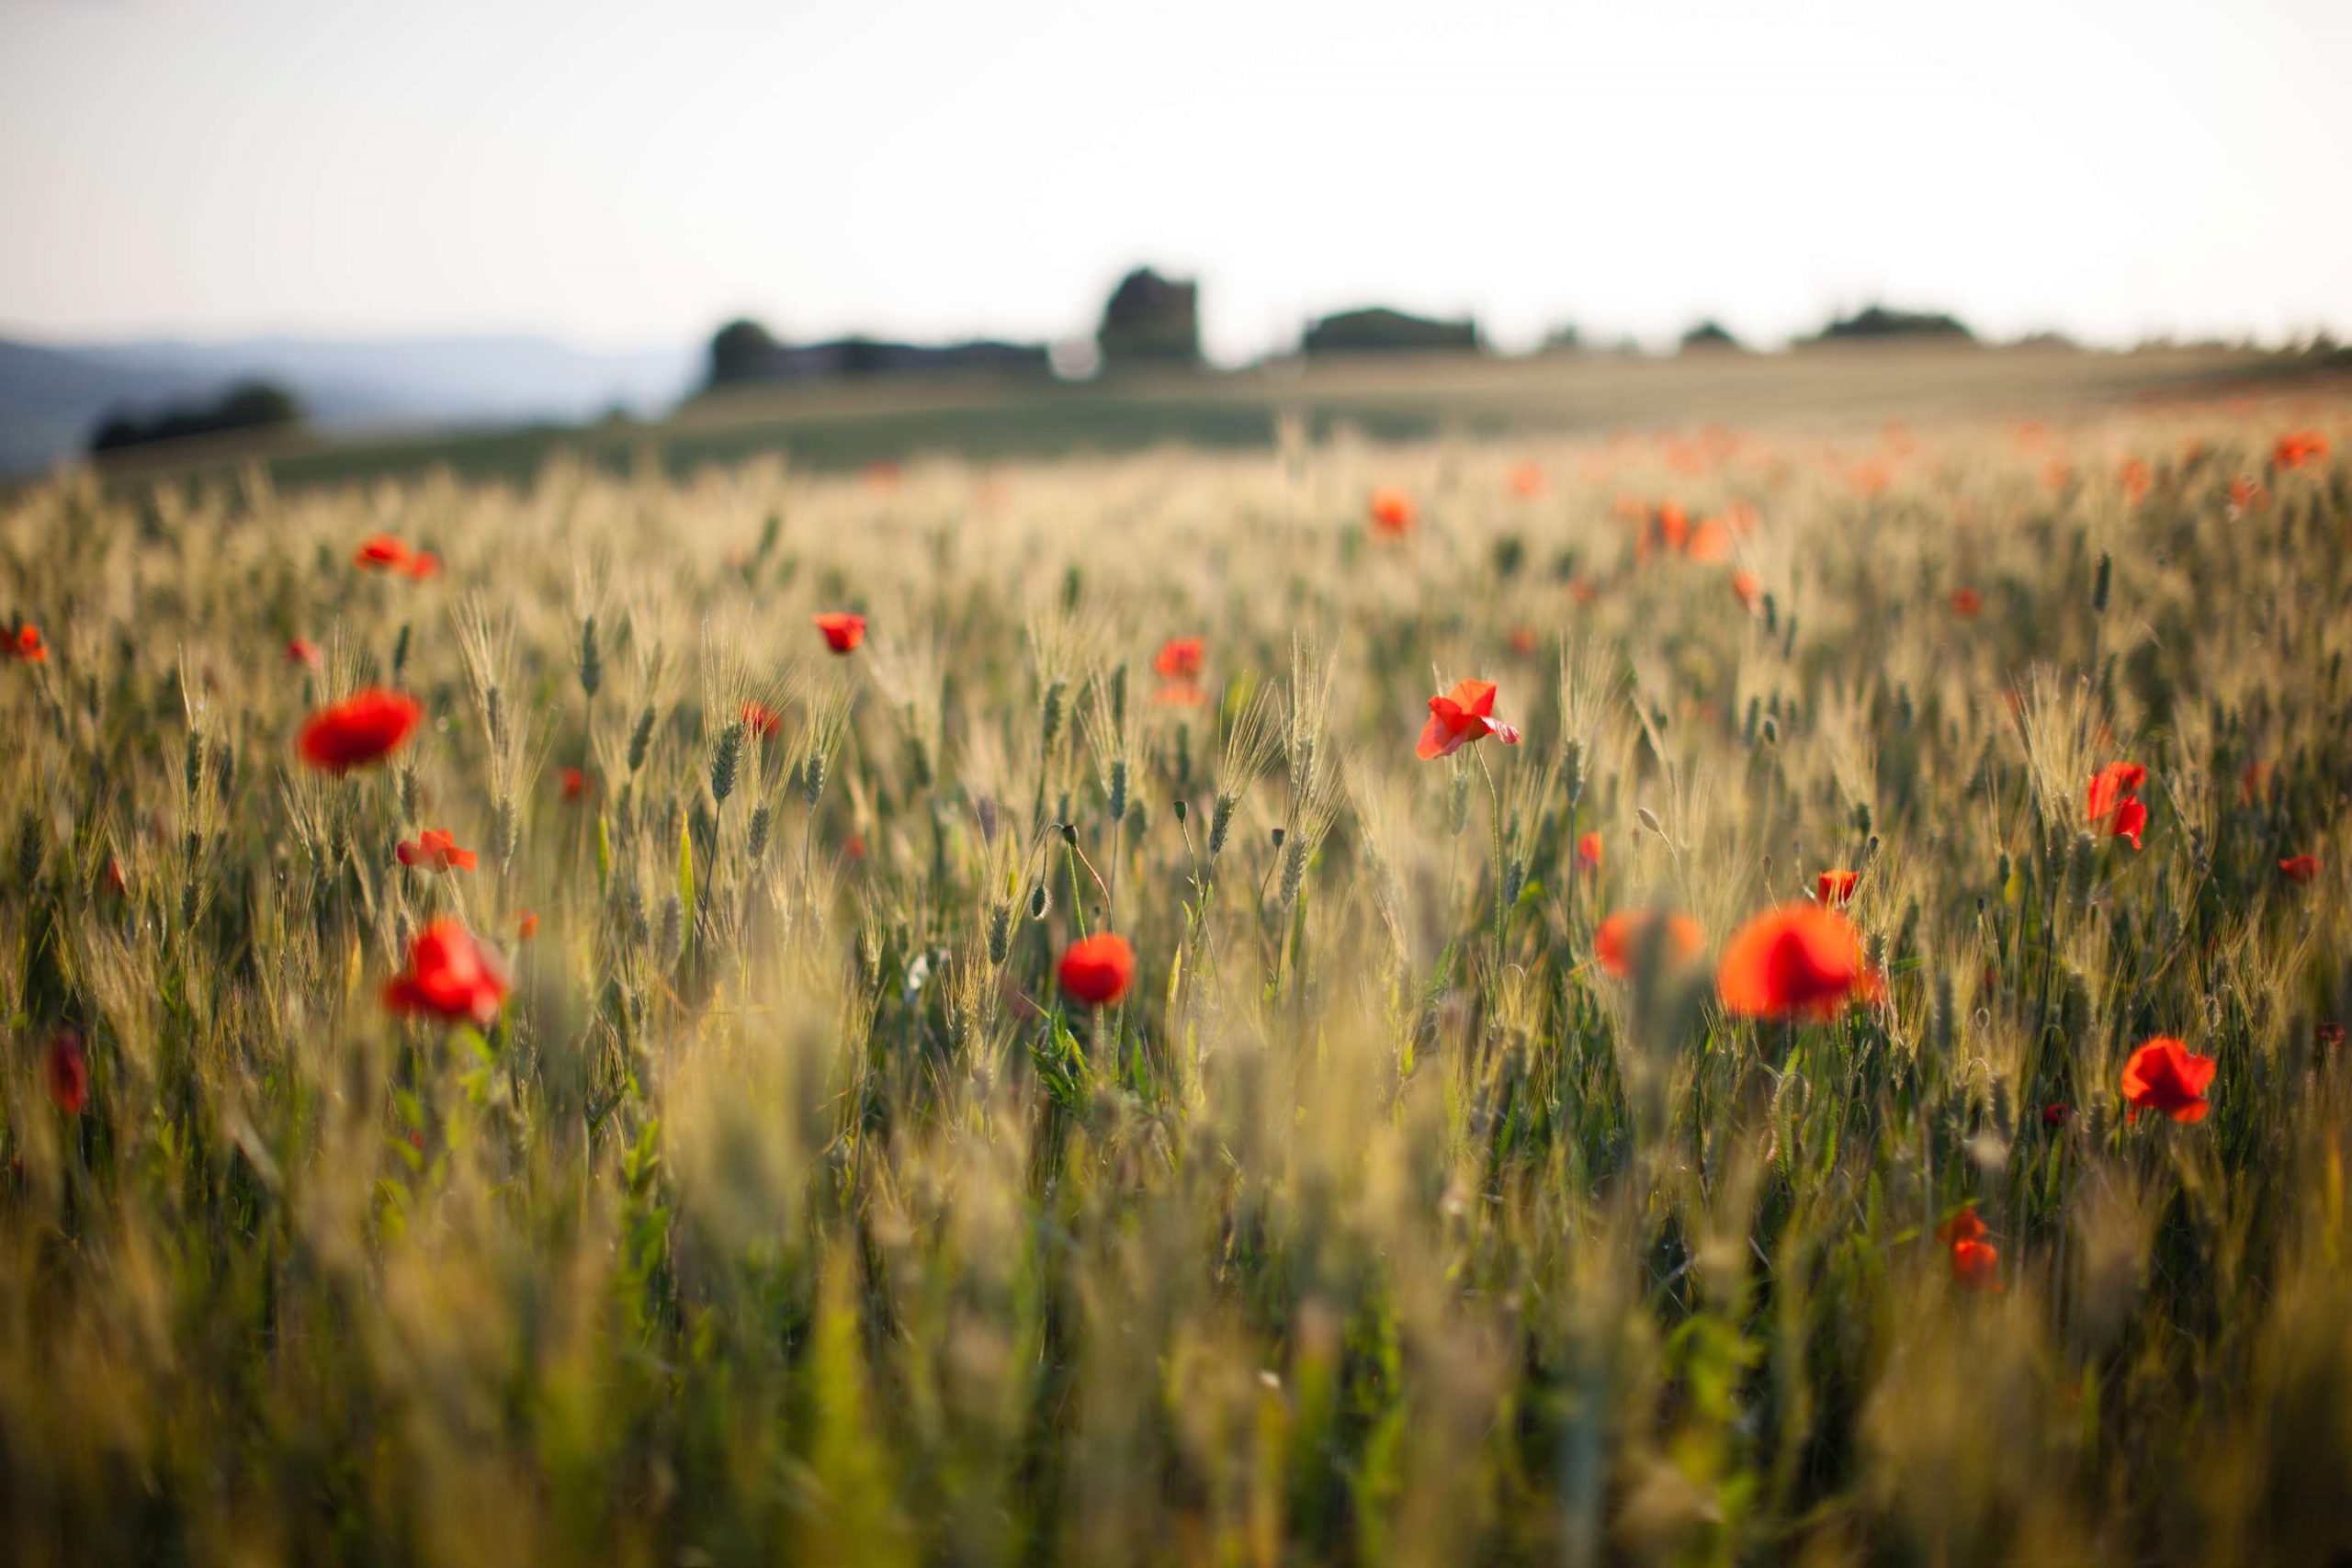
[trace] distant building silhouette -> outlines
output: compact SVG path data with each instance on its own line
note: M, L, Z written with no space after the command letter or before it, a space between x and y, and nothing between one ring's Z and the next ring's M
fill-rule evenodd
M1123 277L1106 301L1097 336L1097 346L1104 365L1113 368L1129 365L1196 366L1201 362L1197 283L1164 277L1150 267L1138 267Z
M1314 322L1303 334L1300 350L1309 356L1355 353L1435 351L1477 352L1481 345L1475 318L1453 321L1418 317L1383 306L1337 312Z

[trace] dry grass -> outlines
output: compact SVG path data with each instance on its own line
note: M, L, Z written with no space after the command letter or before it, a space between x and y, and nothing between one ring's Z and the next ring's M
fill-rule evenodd
M2352 479L2342 405L2268 403L1879 432L1380 446L1290 437L1275 455L913 467L888 486L752 463L679 481L557 466L519 490L435 479L277 496L262 477L120 496L73 479L12 498L0 516L0 581L54 651L0 666L0 819L14 835L0 932L10 1051L0 1091L0 1508L15 1560L1201 1561L2319 1560L2352 1550L2352 1263L2343 1190L2352 1069L2322 1031L2352 1014L2346 897ZM1599 919L1639 903L1690 910L1711 942L1838 865L1863 873L1851 912L1888 978L1884 1000L1823 1023L1727 1018L1702 965L1611 979L1592 962ZM487 1035L391 1018L379 998L412 931L447 912L511 953L515 991ZM289 741L307 710L369 680L413 692L429 722L390 767L334 781L300 769ZM2207 1121L2124 1120L2117 1085L2131 1046L2163 1032L2219 1061ZM1414 759L1429 694L1482 675L1526 740ZM1090 1015L1055 994L1060 948L1110 927L1140 955L1125 1003ZM2146 848L2081 837L2090 769L2126 755L2150 767ZM1745 502L1758 520L1720 561L1640 547L1655 503L1709 517ZM1962 1289L1935 1226L1973 1201L1999 1253L1998 1292ZM1159 704L1151 653L1177 635L1206 638L1205 706ZM379 529L441 553L428 582L356 572L353 548ZM392 846L432 826L482 852L470 874L403 869ZM53 1104L43 1064L61 1028L87 1038L87 1107ZM1401 543L1365 531L1374 484L1409 490L1422 524ZM2335 458L2271 472L2275 436L2326 429ZM857 654L827 655L811 614L869 613ZM775 735L729 730L752 701L782 716ZM1524 500L1506 479L1532 459L1552 486ZM297 634L325 649L316 674L282 657Z

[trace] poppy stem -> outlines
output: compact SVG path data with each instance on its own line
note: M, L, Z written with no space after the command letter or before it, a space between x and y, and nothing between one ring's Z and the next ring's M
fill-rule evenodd
M1498 788L1482 750L1475 754L1490 799L1490 869L1494 886L1493 985L1499 990L1506 956L1509 895L1502 818Z

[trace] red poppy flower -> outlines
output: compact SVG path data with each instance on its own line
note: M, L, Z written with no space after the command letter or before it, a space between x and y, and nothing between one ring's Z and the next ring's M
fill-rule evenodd
M2144 766L2129 761L2108 763L2093 775L2086 793L2086 818L2094 825L2107 823L2110 836L2128 839L2136 851L2143 847L2142 834L2147 819L2146 807L2135 797L2148 773Z
M589 787L588 776L582 769L578 767L563 767L560 773L560 786L561 796L565 801L575 801L581 799L587 794Z
M1066 951L1058 965L1058 981L1064 992L1076 1001L1097 1008L1118 1001L1134 979L1135 953L1124 937L1105 931L1073 942Z
M1687 509L1678 502L1667 502L1657 508L1652 520L1657 540L1666 550L1679 552L1686 548L1690 532L1690 521Z
M1824 906L1843 906L1850 902L1858 884L1859 874L1853 870L1833 869L1820 873L1816 881L1817 901Z
M1196 683L1187 680L1163 683L1155 694L1154 703L1164 705L1187 706L1200 706L1209 700L1206 692Z
M443 564L441 558L432 551L418 551L400 569L412 579L422 581L440 573Z
M2073 1113L2071 1107L2063 1102L2052 1102L2044 1106L2041 1112L2041 1118L2045 1126L2055 1128L2063 1127L2072 1119Z
M2144 766L2128 761L2107 763L2094 774L2089 784L2086 799L2086 815L2092 822L2099 821L2116 810L2120 804L2133 797L2145 781L2147 771Z
M1954 1280L1968 1289L1998 1291L1998 1249L1990 1244L1979 1241L1962 1240L1952 1244L1949 1254Z
M1512 628L1507 635L1508 645L1513 653L1522 658L1533 655L1539 645L1538 635L1533 628L1522 626Z
M1771 908L1753 918L1734 935L1724 950L1718 971L1718 991L1724 1007L1735 1015L1754 1018L1830 1018L1850 999L1869 999L1878 995L1880 981L1866 961L1860 935L1840 912L1815 904L1800 902Z
M2267 509L2268 498L2267 490L2260 481L2248 475L2239 475L2232 480L2229 493L2233 508L2240 513Z
M1981 592L1973 587L1962 587L1953 591L1950 603L1951 613L1956 616L1963 619L1974 617L1982 612L1983 601Z
M2127 500L2135 505L2145 497L2152 486L2151 473L2146 464L2139 459L2127 459L2120 469L2120 480Z
M1382 487L1373 491L1369 502L1369 516L1375 531L1388 537L1401 537L1409 533L1418 522L1418 510L1411 497L1401 490L1392 487Z
M288 640L284 650L285 662L300 666L315 671L323 668L323 655L318 645L309 639L298 636Z
M2330 444L2325 435L2315 430L2288 434L2278 438L2273 448L2272 458L2274 465L2282 469L2293 469L2324 458L2330 450Z
M81 1115L88 1101L89 1074L82 1036L66 1029L52 1035L47 1048L44 1066L47 1092L57 1108L68 1115Z
M1431 697L1429 703L1430 716L1419 739L1416 753L1422 761L1450 756L1464 745L1492 733L1508 745L1518 745L1521 736L1517 728L1491 718L1497 689L1492 682L1464 679L1448 694Z
M1660 918L1660 912L1648 908L1616 910L1601 920L1594 938L1594 955L1605 972L1621 979L1629 976L1648 929ZM1704 945L1704 933L1696 920L1682 913L1666 913L1665 954L1669 962L1679 964L1690 958Z
M2282 859L2278 862L2279 869L2289 881L2299 885L2310 883L2317 877L2321 869L2320 863L2315 856L2306 853Z
M1972 1201L1939 1224L1934 1233L1937 1240L1947 1245L1979 1242L1989 1233Z
M2346 1037L2346 1027L2342 1022L2330 1021L2320 1023L2315 1030L2316 1043L2324 1048L2333 1049L2342 1046Z
M831 650L837 655L846 655L860 646L865 635L866 622L864 616L849 613L837 612L817 615L813 620Z
M368 537L363 541L354 558L354 564L364 570L394 570L405 569L411 560L411 552L404 543L392 536L379 534Z
M396 857L402 865L437 872L476 869L478 854L458 845L451 832L428 829L422 831L418 840L396 844Z
M2192 1122L2203 1120L2211 1107L2203 1096L2217 1069L2214 1058L2194 1055L2178 1038L2159 1036L2143 1043L2130 1055L2121 1075L2121 1093L2127 1104L2127 1121L2135 1121L2143 1110L2157 1111L2177 1122Z
M852 833L845 840L843 849L845 857L854 862L862 862L867 854L866 841L861 834Z
M525 942L531 941L536 937L539 923L539 917L535 911L525 909L518 912L516 922L517 940Z
M5 647L6 656L29 663L47 662L48 649L40 627L32 623L24 623L18 626Z
M495 1021L509 989L506 978L495 956L481 946L469 931L454 919L441 919L429 923L411 942L407 969L389 981L384 992L385 1005L395 1012L428 1015L448 1022L469 1021L484 1029Z
M2043 486L2053 491L2064 491L2072 480L2073 473L2071 466L2063 460L2053 458L2044 468L2042 477Z
M741 720L751 731L762 738L771 738L778 733L783 716L775 710L758 701L750 701L743 705L741 714Z
M1578 838L1576 853L1578 864L1587 869L1597 870L1602 865L1604 853L1601 835L1597 831L1589 831Z
M420 722L423 711L418 702L405 694L379 688L365 688L339 703L319 710L307 720L298 740L298 751L308 764L331 773L342 773L358 766L379 762L398 748Z
M1753 612L1756 608L1761 596L1762 587L1760 580L1755 573L1743 569L1732 572L1729 583L1735 595L1742 604Z
M1204 661L1204 643L1203 637L1173 637L1165 642L1154 658L1153 666L1156 673L1165 681L1195 680L1203 671Z
M1543 468L1532 462L1522 462L1513 467L1509 475L1508 487L1512 495L1521 500L1536 500L1545 494L1549 487L1548 476Z

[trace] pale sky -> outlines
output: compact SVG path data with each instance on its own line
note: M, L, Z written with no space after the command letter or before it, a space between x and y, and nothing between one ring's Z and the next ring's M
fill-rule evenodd
M1152 8L1115 0L834 0L726 3L264 0L0 0L0 334L40 337L541 331L606 347L699 340L728 315L751 312L792 339L846 332L1061 337L1089 333L1107 288L1136 261L1200 276L1211 350L1234 360L1289 340L1307 316L1360 302L1478 315L1499 343L1517 347L1556 321L1661 339L1708 313L1745 335L1777 339L1870 298L1952 310L1994 334L2052 326L2116 344L2153 332L2352 335L2352 5L2344 0L1770 4L1193 0Z

